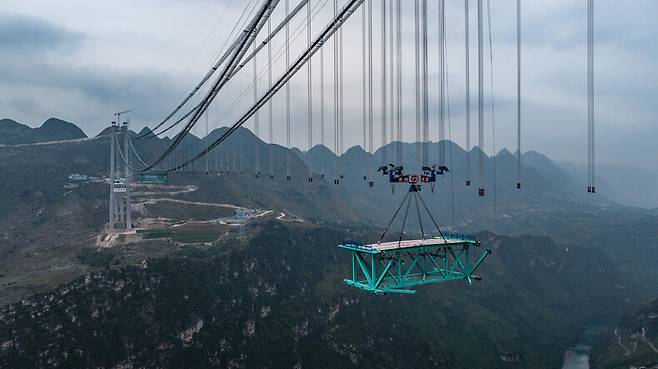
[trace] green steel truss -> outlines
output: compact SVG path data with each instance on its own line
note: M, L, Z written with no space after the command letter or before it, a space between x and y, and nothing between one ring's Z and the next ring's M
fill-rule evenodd
M480 253L479 241L462 237L445 235L445 238L437 238L434 244L383 250L378 249L376 245L364 245L354 242L343 242L338 247L351 251L352 267L352 278L343 280L347 284L375 294L396 293L402 293L411 294L415 293L414 287L427 284L451 281L464 280L470 284L479 277L474 274L489 254L491 250L484 250Z

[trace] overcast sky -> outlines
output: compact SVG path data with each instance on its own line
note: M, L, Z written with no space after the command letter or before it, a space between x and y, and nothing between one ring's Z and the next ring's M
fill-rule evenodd
M130 120L137 130L164 117L201 78L217 56L249 0L142 0L138 1L38 0L4 0L0 15L0 115L35 127L51 116L77 123L88 135L95 135L107 125L116 111L135 108ZM600 162L637 165L654 170L658 161L658 28L655 24L658 6L655 0L614 1L596 0L596 91L597 155ZM523 94L524 150L538 150L557 160L586 161L586 0L532 0L523 4ZM515 113L515 0L492 0L494 89L490 88L488 63L484 96L494 96L497 149L505 147L516 150ZM452 138L463 146L465 140L464 103L464 0L447 0L448 64ZM345 148L362 142L361 13L355 14L345 27ZM253 101L253 68L250 64L235 78L209 111L210 129L232 123ZM415 139L413 52L413 1L403 0L403 86L405 141ZM307 75L305 69L292 80L293 144L306 150ZM429 53L431 139L437 139L437 1L430 0ZM373 68L376 145L380 145L381 67L380 1L374 1ZM328 145L333 142L333 46L330 42L325 51L325 138ZM473 128L477 118L476 35L475 1L471 1L471 86ZM320 142L319 53L313 58L314 143ZM274 98L275 141L284 141L284 98L281 93ZM311 0L311 5L320 11L314 21L314 33L327 23L333 1ZM292 45L291 58L295 59L306 41L302 16L291 26L291 35L302 32ZM259 93L267 86L265 54L258 58ZM487 106L485 150L493 151L491 113ZM260 115L260 136L267 137L267 108ZM273 54L279 57L283 38L273 42ZM283 16L283 0L273 17L275 25ZM282 57L274 65L274 77L282 72ZM205 123L193 131L198 135L205 132Z

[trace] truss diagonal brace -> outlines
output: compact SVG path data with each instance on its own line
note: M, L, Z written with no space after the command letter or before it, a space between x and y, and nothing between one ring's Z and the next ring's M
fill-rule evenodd
M473 275L484 261L487 257L489 255L492 253L491 250L487 249L473 267L470 272L470 275Z

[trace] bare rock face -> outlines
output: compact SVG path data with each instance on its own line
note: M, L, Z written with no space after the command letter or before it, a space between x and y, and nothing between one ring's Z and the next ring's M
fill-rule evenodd
M189 345L193 339L195 334L199 332L203 327L204 321L198 317L195 322L189 327L178 334L179 337L183 343L184 346L189 346Z

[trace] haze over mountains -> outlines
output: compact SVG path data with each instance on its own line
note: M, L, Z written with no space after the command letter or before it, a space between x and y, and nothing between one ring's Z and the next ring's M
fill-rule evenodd
M658 187L652 185L658 182L658 169L653 172L633 165L623 166L604 164L597 165L598 175L598 188L600 195L620 204L650 209L658 208ZM307 153L293 147L293 152L307 164L311 164L312 170L317 173L322 173L332 180L337 168L350 178L361 178L364 174L375 178L375 170L384 162L395 162L396 142L385 147L379 149L371 156L359 146L349 148L338 160L332 151L319 144ZM0 119L0 144L12 145L85 138L84 132L74 124L51 117L36 129L9 119ZM586 165L569 162L554 162L542 154L532 151L526 151L521 158L525 170L535 170L539 171L543 181L568 190L566 196L586 197L582 190L586 186L585 181ZM515 154L503 148L496 156L497 164L498 190L506 192L516 184L516 173ZM460 146L446 141L446 165L450 154L453 155L454 180L458 188L466 180L466 153ZM403 148L404 155L403 162L408 171L416 171L416 144L404 143ZM210 133L208 139L201 139L192 135L186 138L185 146L190 146L194 149L201 148L203 143L215 141L226 129L220 128ZM249 133L242 156L243 164L253 169L253 149L255 136ZM470 154L471 168L470 178L477 189L478 183L478 149L476 146ZM485 161L486 169L485 185L491 195L493 178L492 157L487 156ZM431 143L429 151L430 162L434 163L438 162L439 152L439 143ZM265 165L261 167L263 174L268 168L266 143L261 142L257 145L265 148L261 153ZM524 189L530 189L532 179L536 177L533 172L523 177ZM144 144L151 148L153 142L142 142L138 140L137 145ZM363 168L371 168L370 173L363 173ZM139 135L149 131L145 127ZM106 134L108 130L104 130L98 136ZM385 151L388 159L384 160Z
M654 171L635 166L631 163L626 166L621 166L602 163L598 165L596 169L598 173L599 182L597 185L603 193L608 193L610 197L621 204L646 208L658 208L658 190L656 190L658 182L658 164ZM579 182L585 185L584 173L586 173L586 165L567 162L557 162L556 165L563 169Z
M266 144L242 128L224 144L186 172L170 174L169 185L190 186L197 190L169 196L181 201L231 204L286 214L281 220L274 216L261 218L212 246L179 244L168 240L128 242L117 248L99 249L94 242L107 221L107 184L97 181L67 189L69 173L79 173L103 178L107 175L110 149L107 131L85 141L72 130L41 136L21 128L24 142L73 140L62 143L0 147L0 169L7 177L0 184L0 320L0 364L16 368L49 367L54 363L67 367L175 367L194 359L202 367L274 367L281 366L367 368L404 368L410 356L423 358L422 366L462 369L465 363L477 368L556 368L561 363L563 351L575 344L584 327L594 321L614 326L623 310L631 314L649 296L658 296L658 211L619 205L601 180L601 194L587 195L575 173L532 150L523 154L523 190L516 190L516 157L506 150L485 159L486 198L477 197L477 148L470 153L472 187L465 187L467 153L457 145L446 141L446 152L452 154L451 174L440 179L433 193L424 185L422 194L443 229L478 233L484 244L495 251L481 271L483 280L470 287L459 284L426 287L415 297L370 296L346 287L340 282L349 270L349 258L334 247L342 238L376 239L407 189L401 185L393 195L387 179L374 171L384 160L384 148L371 155L355 146L339 158L322 145L307 152ZM171 143L169 139L138 139L131 132L138 154L149 163ZM173 158L180 161L226 132L222 127L203 139L189 135ZM409 173L416 172L415 144L404 144L403 162ZM600 347L600 357L614 367L619 354L608 339ZM175 206L180 219L197 219L196 210ZM285 181L287 155L291 155L292 181ZM439 143L430 144L429 157L438 160ZM494 214L493 171L495 158L497 185ZM417 223L409 222L408 237L418 231ZM268 178L270 149L275 178ZM308 165L314 173L314 183L307 183ZM340 185L332 184L335 174L344 174ZM375 187L369 189L363 175L373 179ZM385 149L389 159L394 151L391 145ZM256 166L256 147L261 156Z

